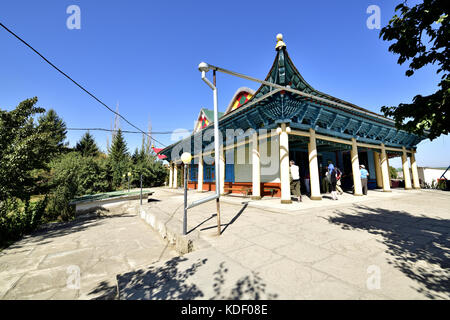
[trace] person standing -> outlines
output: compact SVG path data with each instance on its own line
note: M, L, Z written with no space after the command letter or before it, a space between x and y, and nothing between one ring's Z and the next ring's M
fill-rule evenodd
M330 178L330 186L332 198L334 200L338 200L336 192L337 178L337 174L335 169L333 168L330 174L329 172L328 175Z
M304 180L306 191L307 194L310 195L310 178L309 171L306 171L305 173Z
M328 169L324 167L322 170L322 189L323 193L329 193L329 186Z
M364 165L360 165L360 170L361 180L362 190L364 195L367 195L368 187L368 180L369 172L366 170Z
M293 191L294 193L298 198L298 202L302 201L300 189L300 181L299 168L292 159L290 162L290 171L291 185L290 183L291 195Z
M335 167L334 166L330 160L328 160L328 167L327 167L328 169L328 173L331 174L331 173Z
M341 186L341 183L342 173L339 168L336 167L335 169L336 171L336 189L339 193L341 195L343 194L343 190Z

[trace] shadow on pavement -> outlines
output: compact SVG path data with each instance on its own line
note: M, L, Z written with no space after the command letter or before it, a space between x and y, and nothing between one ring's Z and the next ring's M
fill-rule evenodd
M214 274L213 279L207 278L200 273L202 267L207 268L208 259L197 259L194 263L189 263L187 258L183 257L175 257L159 266L151 266L147 269L142 269L117 276L119 291L119 299L124 300L166 300L179 299L183 300L198 299L275 299L277 294L266 294L266 286L258 275L254 273L248 276L244 276L232 284L226 281L227 274L230 270L225 266L225 262L221 262ZM198 280L202 285L194 283Z
M395 211L356 205L354 214L346 214L337 210L338 217L329 218L329 222L341 225L343 229L352 230L364 230L372 234L383 236L383 243L389 248L385 251L393 258L388 262L421 285L418 291L431 299L442 298L449 299L450 295L450 220L430 218L425 216L414 216L404 211Z
M226 275L229 270L225 265L225 261L219 264L219 269L214 274L214 281L213 286L215 294L211 299L228 300L237 300L244 299L249 300L272 299L276 299L278 294L266 293L266 284L262 280L257 273L252 271L250 275L245 276L241 278L230 288L223 289L225 283Z
M248 205L248 203L244 203L243 207L239 210L237 214L227 223L225 224L221 224L221 233L222 235L228 227L230 225L234 223L241 215L247 207ZM193 229L193 230L200 226L212 218L216 216L216 214L213 214L212 216L201 223ZM206 227L199 230L201 231L217 228L217 225L208 227ZM192 231L191 229L190 233Z
M78 217L74 220L69 222L64 222L52 223L40 226L39 229L30 234L25 236L9 246L8 249L22 248L23 244L34 243L41 245L49 243L51 239L74 234L74 233L83 231L90 227L96 226L106 219L122 218L136 216L128 213L125 213L108 215L104 213L107 209L102 209L101 212L97 211L96 213Z
M107 281L103 281L99 283L99 284L95 289L90 292L89 291L89 295L93 295L96 297L92 299L94 300L113 300L117 298L117 286L115 285L110 285Z

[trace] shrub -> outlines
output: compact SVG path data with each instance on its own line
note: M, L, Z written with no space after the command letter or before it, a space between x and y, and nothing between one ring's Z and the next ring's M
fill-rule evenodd
M0 202L0 246L4 246L10 241L16 240L25 234L35 230L40 223L45 212L45 208L47 203L47 197L43 198L45 199L32 203L29 201L22 202L16 198L11 198L4 201Z
M49 200L47 219L53 220L58 218L65 221L69 220L73 217L75 212L74 207L69 205L69 202L78 196L95 193L111 191L111 172L107 159L90 157L84 157L75 152L73 152L62 156L51 164L52 170L52 176L50 180L50 185L53 191Z
M163 165L161 161L156 160L153 155L144 155L137 159L132 166L132 175L131 184L136 187L140 187L140 175L142 174L143 187L154 187L163 185L167 175L167 171Z

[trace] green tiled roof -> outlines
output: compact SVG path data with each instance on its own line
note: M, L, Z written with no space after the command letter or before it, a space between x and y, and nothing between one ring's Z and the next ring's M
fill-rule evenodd
M214 111L212 110L207 109L203 108L202 109L205 115L208 119L210 122L214 122ZM218 112L218 118L220 119L224 114L224 112Z

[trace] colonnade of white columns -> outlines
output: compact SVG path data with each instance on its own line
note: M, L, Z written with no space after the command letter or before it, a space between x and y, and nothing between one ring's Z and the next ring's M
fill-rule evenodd
M277 130L279 137L280 175L281 197L281 203L291 203L289 160L289 136L291 129L286 123L282 123ZM310 128L309 133L303 132L301 135L309 138L308 151L311 192L311 200L321 200L320 187L320 180L318 166L318 156L316 142L316 131ZM382 187L385 192L391 192L388 159L385 145L381 144L380 152L374 150L375 174L378 187ZM261 199L261 165L259 147L259 138L256 132L251 138L252 176L252 199ZM411 163L412 179L412 185L408 162L408 156L406 148L402 147L402 160L403 172L405 183L405 189L420 189L417 166L415 159L414 150L409 150ZM351 160L354 188L354 195L358 196L362 195L362 187L360 175L358 152L358 142L352 137L351 146ZM223 194L225 181L225 153L222 145L219 158L220 178L220 190ZM177 182L178 170L176 163L170 162L169 185L170 188L178 188ZM198 165L198 176L197 191L203 191L203 159L200 153ZM320 139L339 140L333 138L320 136Z
M178 188L178 167L176 163L170 162L169 165L169 188ZM184 177L184 171L182 176ZM182 170L184 170L183 167Z

